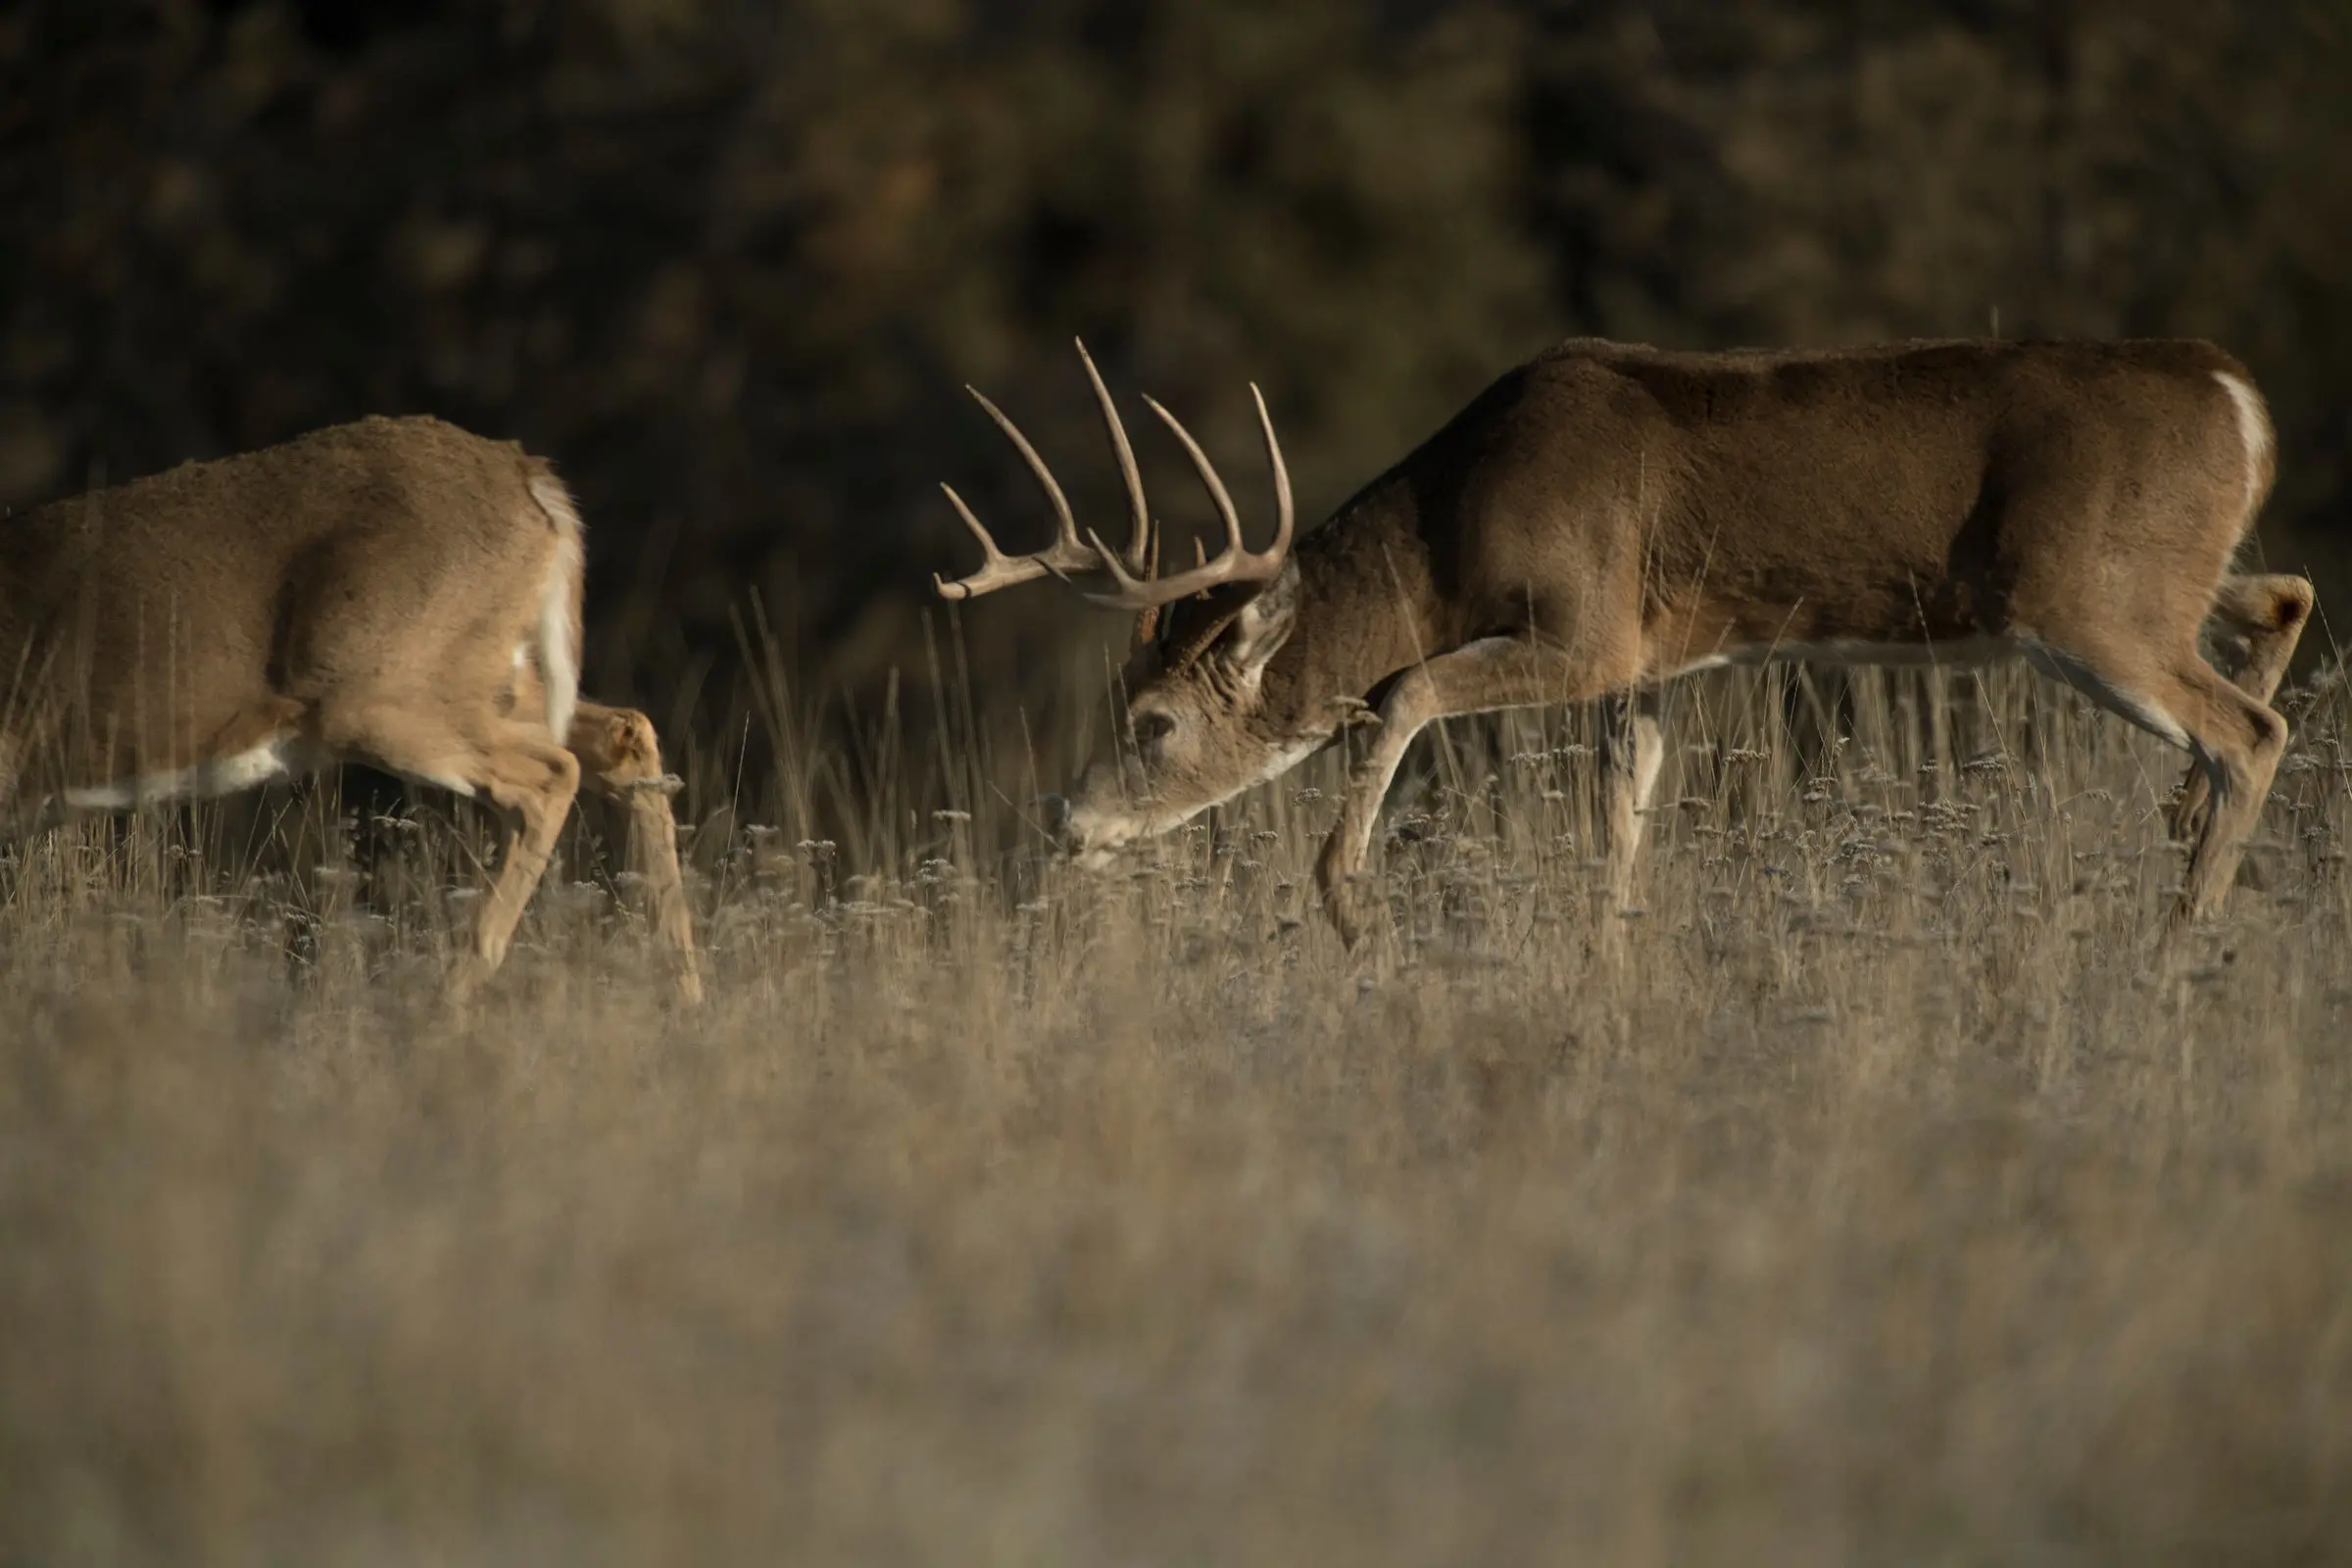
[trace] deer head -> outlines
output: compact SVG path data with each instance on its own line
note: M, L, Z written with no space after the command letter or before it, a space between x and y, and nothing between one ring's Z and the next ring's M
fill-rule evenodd
M1044 576L1055 577L1093 604L1139 613L1137 647L1124 670L1125 717L1068 793L1044 802L1049 831L1083 862L1100 866L1119 844L1167 831L1201 810L1284 770L1330 739L1337 722L1301 722L1265 702L1264 672L1293 630L1298 607L1297 567L1290 558L1296 515L1287 468L1262 397L1251 387L1279 510L1275 537L1262 553L1247 549L1233 497L1199 443L1164 406L1144 400L1183 447L1225 528L1225 548L1212 560L1200 551L1192 569L1158 574L1156 535L1127 432L1097 369L1081 344L1078 348L1120 470L1130 514L1126 548L1116 552L1091 529L1082 539L1066 496L1031 443L998 407L974 389L970 394L1022 456L1057 520L1054 542L1036 554L1007 557L953 487L942 488L985 554L980 570L956 580L934 579L942 597L961 601Z

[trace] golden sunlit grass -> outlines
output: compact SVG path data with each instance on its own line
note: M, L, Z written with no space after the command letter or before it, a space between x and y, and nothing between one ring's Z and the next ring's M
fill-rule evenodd
M1862 679L1843 747L1800 748L1764 675L1681 690L1638 915L1600 910L1584 715L1462 729L1391 814L1392 939L1350 959L1313 914L1307 871L1340 778L1328 758L1098 882L1048 865L1004 803L1025 764L911 768L859 817L825 816L822 758L753 789L702 768L688 797L712 1004L675 1014L626 900L586 879L544 892L508 970L462 1026L431 1010L464 835L387 822L372 876L347 871L332 820L266 875L226 817L79 829L18 849L0 935L0 1562L2321 1562L2352 1549L2352 892L2344 701L2312 697L2230 921L2162 976L2145 949L2180 862L2154 816L2178 758L2002 674L1988 684ZM1601 917L1631 921L1622 970L1590 954Z

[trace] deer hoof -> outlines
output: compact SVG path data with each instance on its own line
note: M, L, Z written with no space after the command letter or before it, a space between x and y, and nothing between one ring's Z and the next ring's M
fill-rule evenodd
M1366 877L1350 876L1327 887L1325 901L1327 913L1344 946L1351 952L1359 949L1386 916L1385 906Z
M2184 789L2168 813L2168 826L2172 840L2177 843L2194 844L2202 833L2210 807L2209 792L2204 780L2200 778Z

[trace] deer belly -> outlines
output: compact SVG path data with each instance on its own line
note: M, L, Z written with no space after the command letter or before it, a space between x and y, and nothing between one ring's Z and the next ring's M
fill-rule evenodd
M239 793L283 778L316 771L327 760L297 737L285 736L237 752L179 768L156 771L98 785L70 787L60 791L56 802L67 810L121 810L178 799L207 799Z
M1943 641L1886 642L1858 639L1833 639L1818 641L1785 641L1728 646L1709 651L1671 671L1675 675L1730 666L1751 667L1769 662L1797 662L1854 667L1971 667L2025 656L2026 645L2010 637L1974 636Z

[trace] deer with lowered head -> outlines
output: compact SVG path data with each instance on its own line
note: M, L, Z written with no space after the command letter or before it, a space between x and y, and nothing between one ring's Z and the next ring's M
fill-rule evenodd
M644 876L680 994L696 1002L701 990L658 741L646 716L579 697L583 526L568 491L543 460L428 417L369 417L241 456L190 465L0 520L0 658L6 658L6 702L0 705L0 839L38 830L73 813L230 793L350 760L483 801L506 818L503 856L448 987L460 1001L498 968L582 783L628 808L633 863Z
M1020 453L1057 519L1054 542L1035 555L1006 556L952 488L948 497L985 553L978 572L935 584L952 601L1053 575L1097 604L1141 612L1141 644L1124 673L1128 723L1047 814L1054 838L1089 864L1285 771L1362 718L1377 720L1316 866L1324 907L1350 946L1367 932L1375 905L1360 884L1383 799L1413 736L1445 715L1603 699L1608 893L1622 906L1661 756L1655 689L1694 669L1778 660L1919 665L2019 659L2192 757L2173 823L2194 845L2168 930L2218 911L2286 742L2286 723L2269 705L2314 604L2307 579L2231 569L2275 478L2275 440L2264 403L2242 365L2206 342L1932 342L1812 352L1685 353L1577 339L1511 369L1315 530L1296 538L1291 487L1262 396L1255 399L1277 505L1273 541L1250 551L1226 485L1183 424L1149 398L1200 475L1226 532L1222 553L1188 569L1155 576L1153 527L1124 424L1091 360L1084 362L1128 498L1129 528L1118 549L1078 527L1060 486L1017 426L976 390L971 394ZM2199 650L2209 617L2222 634L2227 675Z

